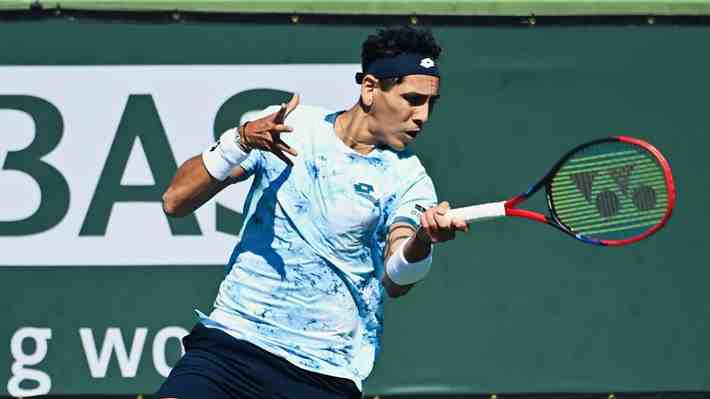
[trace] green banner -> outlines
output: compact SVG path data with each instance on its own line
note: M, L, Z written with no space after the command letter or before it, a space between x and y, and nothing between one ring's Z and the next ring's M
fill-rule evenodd
M29 10L34 1L30 0L0 0L0 10Z
M426 15L521 16L608 15L710 15L710 1L706 0L534 0L527 1L511 0L390 0L386 1L362 0L321 1L315 0L171 0L41 0L42 5L46 8L59 7L63 9L144 11L149 10L256 13L331 14L381 15L385 14Z
M372 376L365 383L365 394L710 391L710 307L706 298L708 272L705 245L710 167L704 156L710 141L706 131L709 55L703 51L710 33L706 26L560 27L535 28L436 26L432 29L443 46L441 102L414 148L431 175L440 198L458 206L502 200L526 190L568 149L593 138L622 134L640 137L656 145L667 156L678 183L678 205L667 227L644 242L624 248L594 248L537 223L523 220L492 221L472 226L471 232L437 248L432 274L404 298L386 301L383 349ZM218 133L247 113L300 91L304 102L338 109L356 102L359 45L376 26L198 23L165 24L47 20L0 23L0 54L0 186L4 188L0 217L0 298L5 306L0 331L1 394L34 392L66 395L152 393L180 355L179 337L195 323L193 308L209 312L241 219L242 188L235 187L180 223L166 219L160 208L160 194L178 164L206 148ZM535 197L528 206L544 210L544 199Z

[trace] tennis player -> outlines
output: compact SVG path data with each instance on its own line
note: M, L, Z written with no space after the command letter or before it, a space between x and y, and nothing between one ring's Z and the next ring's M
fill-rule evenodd
M447 202L438 203L433 184L417 157L405 149L423 130L439 95L439 70L436 62L441 50L430 32L407 27L382 30L366 39L362 47L362 72L355 75L361 90L359 101L349 110L336 112L300 104L296 94L288 104L268 108L252 121L224 133L216 144L183 164L164 195L164 212L176 216L187 215L233 182L255 176L245 206L245 222L210 315L198 313L200 321L183 341L186 351L155 397L188 399L221 398L361 398L362 381L369 375L380 346L383 323L383 292L394 298L405 294L429 273L432 260L432 244L454 239L456 231L468 231L464 221L446 218Z

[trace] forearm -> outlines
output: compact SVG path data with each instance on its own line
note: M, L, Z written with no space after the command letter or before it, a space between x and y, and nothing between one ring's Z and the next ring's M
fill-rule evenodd
M392 256L401 256L397 254L400 248L403 244L402 253L407 262L413 263L421 261L427 258L431 252L431 245L425 235L417 235L411 226L402 224L393 227L390 231L387 247L385 251L385 264L388 264ZM398 297L404 295L409 292L415 283L402 285L393 281L389 275L386 267L381 280L384 287L390 297Z
M171 216L180 217L191 213L217 194L225 187L230 184L230 180L220 181L210 175L204 165L201 155L191 158L181 165L167 190L163 196L163 208L166 214Z
M403 255L408 262L418 262L428 257L431 252L431 242L423 231L419 230L404 244Z

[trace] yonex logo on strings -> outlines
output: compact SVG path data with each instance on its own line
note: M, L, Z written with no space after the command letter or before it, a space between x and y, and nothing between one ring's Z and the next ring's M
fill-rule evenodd
M606 218L614 216L619 213L623 205L616 192L606 189L596 194L594 201L597 210L601 216ZM631 200L635 207L640 211L648 211L656 208L657 198L656 191L650 186L641 184L633 188L631 195ZM614 182L625 198L629 198L629 178L635 166L631 164L626 166L610 169L602 172L601 174L606 173ZM600 175L599 171L590 171L588 172L580 172L570 176L576 187L584 196L587 202L592 202L593 183L595 178Z

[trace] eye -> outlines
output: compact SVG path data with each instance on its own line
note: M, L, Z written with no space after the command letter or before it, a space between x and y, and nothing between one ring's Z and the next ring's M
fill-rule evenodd
M401 96L412 106L420 106L427 102L427 96L422 95L414 93L406 93Z

